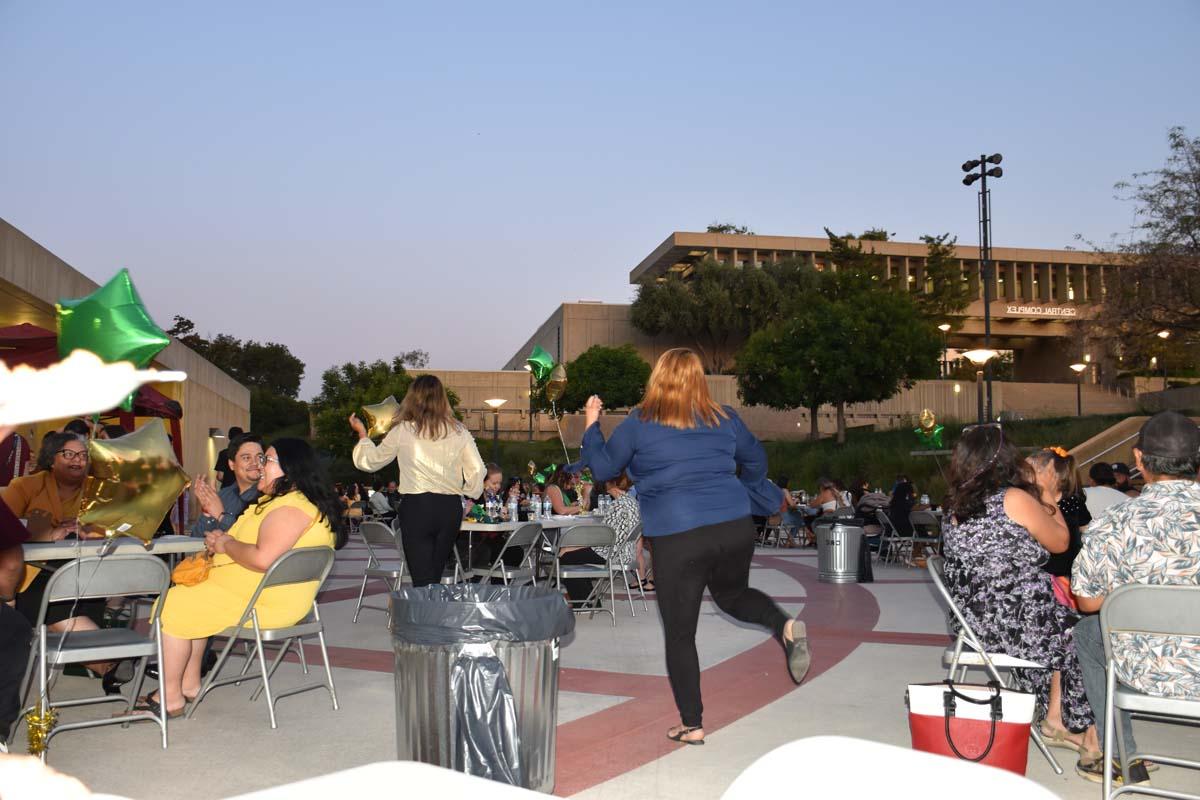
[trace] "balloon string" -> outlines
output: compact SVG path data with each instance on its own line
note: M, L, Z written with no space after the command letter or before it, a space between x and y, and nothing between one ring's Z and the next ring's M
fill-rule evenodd
M564 453L564 458L566 463L570 463L571 459L570 458L562 431L560 421L560 416L557 411L555 401L551 401L552 409L552 415L555 421L556 427Z

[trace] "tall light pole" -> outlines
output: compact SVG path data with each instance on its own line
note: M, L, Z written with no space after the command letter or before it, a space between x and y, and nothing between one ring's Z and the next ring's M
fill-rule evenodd
M937 326L942 333L943 345L942 374L943 379L948 377L947 340L947 336L951 326L947 323L943 323Z
M1001 178L1003 171L999 166L988 167L989 164L998 165L1002 162L1002 154L996 153L990 156L981 155L979 159L968 161L962 164L962 171L969 174L963 178L963 184L969 187L977 180L981 181L978 203L980 251L980 266L983 283L984 320L985 333L984 349L991 350L991 317L990 312L992 281L990 196L987 186L987 177ZM993 409L992 402L992 376L990 364L985 362L987 397L987 419L991 418Z
M1165 348L1164 346L1163 358L1159 361L1162 369L1163 391L1167 391L1168 387L1167 376L1165 362ZM1169 330L1164 329L1157 332L1155 335L1163 341L1164 345L1171 335Z
M982 381L987 364L999 354L995 351L988 349L975 349L962 354L977 366L976 374L977 416L977 421L980 425L991 419L991 403L989 397L987 415L985 416Z
M500 407L506 403L507 399L490 399L483 401L493 410L493 440L491 456L491 461L496 464L498 456L498 414Z
M529 374L529 393L528 412L529 416L528 425L528 441L532 442L534 438L533 416L534 412L534 377L532 368L528 363L523 367Z
M1081 389L1083 381L1084 372L1087 368L1087 363L1074 363L1069 366L1077 375L1077 416L1082 417L1082 408Z

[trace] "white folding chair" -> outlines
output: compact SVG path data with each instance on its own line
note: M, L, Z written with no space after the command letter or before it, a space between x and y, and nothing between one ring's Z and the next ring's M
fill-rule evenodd
M949 663L947 678L962 682L965 678L966 671L970 666L984 669L990 677L1006 687L1013 687L1012 669L1049 669L1045 665L993 651L987 651L973 631L945 586L944 577L944 557L932 554L927 560L927 569L941 597L945 601L958 624L958 630L955 644L943 652L943 663ZM1042 739L1038 728L1035 724L1031 729L1031 737L1057 774L1062 774L1062 768ZM1000 669L1008 671L1008 677L1001 674Z
M1151 695L1117 682L1112 637L1134 634L1171 637L1200 637L1200 586L1186 586L1127 584L1118 588L1106 597L1100 609L1100 627L1105 656L1107 677L1104 715L1104 765L1112 764L1114 754L1113 744L1116 739L1122 774L1127 775L1129 761L1143 759L1183 768L1200 769L1200 761L1146 752L1128 753L1123 738L1116 731L1116 710L1157 722L1195 725L1200 722L1200 699L1193 700ZM1123 786L1113 791L1111 769L1104 769L1103 796L1109 799L1125 793L1138 793L1178 800L1200 800L1200 794L1179 792L1142 785Z
M220 635L228 639L186 716L190 719L209 692L216 687L256 679L263 680L249 699L254 702L260 693L265 693L272 730L276 728L275 704L283 697L318 688L326 688L330 694L334 710L339 709L318 606L315 595L331 569L334 559L334 549L327 547L309 547L288 550L274 562L264 575L236 625L225 629ZM317 587L309 613L296 624L278 628L265 628L260 625L256 604L263 591L276 587L316 582ZM292 646L296 643L304 675L309 673L303 653L303 637L316 636L324 663L326 682L312 682L278 691L272 691L270 680ZM254 641L241 674L222 678L218 676L237 641ZM281 643L273 661L268 665L265 649L267 643ZM259 673L247 672L255 655L259 661Z
M609 613L615 627L615 586L612 576L612 550L615 540L615 533L611 527L593 523L585 523L561 530L554 548L553 569L553 583L561 592L564 588L562 581L566 579L590 579L596 581L587 598L581 601L569 601L568 604L574 612L588 611L591 618L598 611ZM561 558L565 550L583 547L609 547L609 558L602 564L561 564ZM609 589L610 603L608 608L600 607L600 600L605 588Z
M170 573L164 561L148 554L111 554L104 556L87 556L65 563L50 576L44 592L35 630L35 637L21 691L22 703L27 702L36 666L38 702L44 708L62 708L110 702L126 702L126 712L116 716L53 725L46 737L47 741L61 732L146 719L154 720L161 728L163 749L167 748L167 722L165 705L158 717L148 711L134 711L148 660L152 655L162 664L162 641L159 615L162 603L155 604L149 619L149 634L142 634L130 627L55 633L48 630L45 619L49 603L112 597L146 596L160 598L170 586ZM121 695L103 695L56 701L50 698L49 670L73 663L113 662L136 658L134 690L128 699ZM45 761L47 752L43 750L40 757Z
M369 557L363 573L360 591L351 624L356 624L362 609L385 610L390 621L390 606L364 604L365 589L369 580L374 579L384 580L390 592L400 587L405 571L405 563L402 550L398 543L397 535L391 528L381 522L367 521L360 526L359 533L367 548ZM394 566L386 566L382 563L384 559L392 561L398 559L398 564Z
M494 562L486 568L478 568L470 570L466 573L469 577L478 577L482 583L490 583L493 578L500 578L504 585L522 585L527 583L536 585L536 558L537 554L535 546L542 534L542 525L537 522L526 522L508 535ZM505 564L505 555L511 552L520 552L520 560L517 566L509 566Z

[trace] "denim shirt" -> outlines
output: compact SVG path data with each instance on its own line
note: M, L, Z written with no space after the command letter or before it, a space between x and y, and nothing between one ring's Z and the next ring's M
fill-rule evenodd
M197 537L202 537L208 532L216 530L228 531L248 506L255 503L260 495L257 485L253 485L243 493L239 493L237 484L235 483L221 489L218 494L224 507L224 511L219 519L201 513L190 530L190 535Z

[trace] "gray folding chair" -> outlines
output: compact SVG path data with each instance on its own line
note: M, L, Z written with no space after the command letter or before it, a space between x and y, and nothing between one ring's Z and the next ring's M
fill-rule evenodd
M482 583L490 583L493 578L500 578L504 585L522 585L527 583L536 585L536 551L535 544L541 539L542 527L539 522L526 522L510 533L496 559L489 567L472 569L466 573L468 577L478 577ZM518 566L509 566L504 563L505 555L511 552L519 552L521 557Z
M144 677L147 660L153 656L162 664L162 645L160 619L161 602L154 607L149 620L149 635L139 633L131 627L53 633L48 630L45 619L49 603L112 597L150 596L161 597L170 586L170 573L164 561L148 554L111 554L104 556L88 556L71 561L58 568L49 578L39 611L35 637L21 691L22 703L27 702L36 666L38 703L55 709L109 702L127 703L126 712L116 716L54 725L47 735L47 741L60 732L113 724L123 724L140 719L154 720L161 728L163 749L167 748L167 722L165 706L158 717L148 711L133 711ZM49 671L67 664L115 661L136 658L134 689L128 699L121 695L102 695L56 702L50 698ZM44 762L47 754L43 751L41 757Z
M266 572L236 625L225 629L220 635L228 638L187 715L190 719L209 692L216 687L250 680L263 679L250 698L254 702L260 693L265 693L272 729L276 729L275 703L283 697L318 688L329 690L334 710L339 709L318 605L314 599L310 612L294 625L278 628L265 628L260 625L256 605L260 595L266 590L282 586L316 582L319 588L332 568L335 550L326 546L290 549L277 559ZM272 691L270 680L292 646L296 644L304 675L309 673L303 650L303 637L316 635L326 672L326 682L316 681L278 691ZM253 646L239 675L222 678L218 677L237 641L253 641ZM282 643L273 661L268 665L265 649L267 643ZM249 668L256 655L261 669L256 673L250 673Z
M366 521L360 526L359 533L367 548L369 557L363 573L360 591L351 624L356 624L362 609L385 610L390 621L390 606L385 606L364 604L365 589L369 580L374 579L384 580L391 592L398 589L403 579L405 571L405 563L397 535L392 528L380 522ZM382 562L386 559L391 561L400 560L396 566L385 566Z
M949 664L947 677L960 682L964 680L969 667L983 668L991 678L1010 689L1013 685L1011 669L1049 669L1045 665L993 651L987 651L973 631L945 586L944 575L944 557L932 554L927 560L927 569L939 594L948 606L958 624L958 630L955 644L943 652L943 663ZM1062 774L1062 768L1042 739L1037 725L1032 725L1031 737L1057 774ZM1000 669L1008 670L1008 677L1001 674Z
M914 529L913 543L929 545L934 550L940 549L942 540L940 535L942 523L941 517L928 510L910 512L909 519ZM921 528L936 531L936 535L929 535L921 536L916 532Z
M1200 586L1183 586L1128 584L1118 588L1106 597L1100 609L1100 626L1105 655L1107 678L1104 717L1104 764L1112 764L1114 738L1119 752L1122 775L1127 774L1128 762L1137 759L1149 759L1155 762L1185 768L1200 769L1200 761L1151 753L1128 753L1123 739L1116 731L1116 710L1157 722L1195 725L1200 722L1200 701L1151 695L1117 682L1112 637L1133 634L1173 637L1200 637ZM1125 793L1138 793L1178 800L1200 800L1200 795L1138 785L1123 786L1113 791L1111 770L1105 768L1103 796L1109 799Z
M899 554L901 538L898 531L885 510L879 508L876 512L877 519L883 530L878 553L878 559L884 563L897 560Z
M568 601L573 612L589 612L589 618L599 610L610 614L615 627L615 586L612 577L611 548L609 558L602 564L561 564L561 558L565 550L583 547L614 547L615 533L611 527L594 523L585 523L567 528L561 531L555 544L552 571L554 586L560 590L564 589L562 581L566 579L591 579L597 581L588 597L581 601ZM599 604L605 588L609 589L610 603L608 608L602 608Z
M624 540L615 540L609 559L611 574L615 576L619 575L623 580L630 606L632 616L636 617L632 588L628 578L631 573L638 579L636 553L632 550L643 531L643 525L639 522ZM639 578L637 584L644 610L648 611L645 591Z

